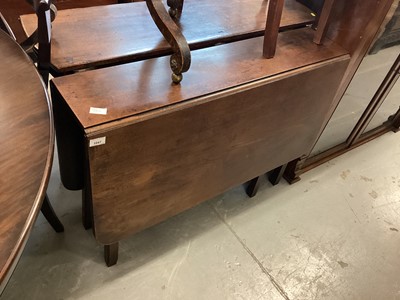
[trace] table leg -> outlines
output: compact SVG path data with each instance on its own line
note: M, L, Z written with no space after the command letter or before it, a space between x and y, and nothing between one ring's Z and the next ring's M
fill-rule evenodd
M286 168L287 164L285 164L281 166L277 168L276 168L268 173L268 178L272 185L277 185L280 181L283 175Z
M247 185L246 192L247 194L250 198L255 196L257 193L259 186L260 182L260 178L259 176L254 178L248 182L248 187Z
M303 164L307 157L305 155L304 157L296 159L288 163L283 175L284 179L290 184L293 184L301 180L300 176L299 178L298 170L300 170Z
M112 266L116 264L118 259L118 253L119 243L117 242L109 245L104 245L104 257L106 264L108 267Z
M46 193L46 195L41 206L41 211L46 219L56 232L62 232L64 231L64 227L63 225L58 218L53 209L50 202L48 197Z

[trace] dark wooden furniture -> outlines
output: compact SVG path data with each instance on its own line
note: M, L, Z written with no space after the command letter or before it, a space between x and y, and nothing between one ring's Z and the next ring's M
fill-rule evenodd
M297 165L307 157L333 112L359 64L392 1L359 0L339 1L327 0L315 26L316 32L303 26L314 23L307 10L295 1L286 1L280 25L278 15L272 14L265 31L266 1L220 1L217 6L210 0L196 1L187 1L178 23L190 46L193 64L182 85L170 85L169 58L164 56L173 52L148 15L145 3L134 3L67 11L60 13L53 27L52 69L56 76L79 70L122 64L131 61L142 61L56 78L52 85L62 182L69 189L83 189L83 214L85 227L93 226L96 239L105 245L105 258L108 265L116 264L119 240L250 179L248 193L253 196L258 186L257 176L271 170L270 181L277 183L289 161L285 174L296 178ZM32 31L32 16L26 16L22 19L27 33ZM277 48L260 37L265 34L273 42L278 37ZM282 0L274 0L276 13L280 12ZM210 26L198 26L199 22Z
M130 3L101 6L80 9L60 10L53 24L52 33L52 72L55 76L67 74L72 71L96 67L101 67L171 54L172 50L152 20L145 2ZM229 42L264 35L267 7L268 2L263 0L242 0L220 1L217 6L213 0L186 0L184 11L178 23L192 50L214 45L223 42ZM281 22L281 30L303 27L307 24L311 24L314 20L310 10L294 0L286 0ZM21 16L21 20L26 33L31 34L36 27L35 15Z
M105 246L106 263L113 265L117 258L118 241L227 190L308 153L325 123L337 88L350 60L346 51L329 41L319 46L313 43L314 30L307 28L284 32L279 35L276 56L272 59L262 58L263 38L255 38L199 50L192 51L193 65L181 85L171 85L168 56L60 77L53 80L51 86L57 132L61 175L65 186L72 189L84 189L85 225L93 225L96 239ZM91 108L107 109L107 114L90 114Z
M38 21L37 30L23 42L20 45L26 53L30 56L34 63L36 63L37 69L43 80L47 88L48 84L50 57L50 41L51 33L49 29L51 26L51 21L54 17L56 12L56 8L51 8L51 2L43 0L33 0L32 4L36 12ZM42 205L41 210L45 217L56 232L63 232L64 228L54 211L46 194ZM12 38L15 40L15 36L11 28L0 12L0 28ZM37 51L33 51L33 47L37 44ZM50 16L48 19L47 15Z
M54 136L51 107L45 87L30 59L13 39L0 29L0 52L3 57L0 70L0 89L2 96L0 100L1 113L0 118L0 170L1 174L0 183L0 292L3 290L18 261L38 213L41 209L52 222L56 216L51 214L52 210L48 200L45 196L51 168L53 156Z
M336 1L333 5L330 25L327 31L327 36L349 51L351 58L350 63L342 82L336 95L336 99L341 99L344 95L346 90L353 78L362 60L367 54L379 32L380 28L387 24L386 18L392 19L393 13L398 6L398 0L371 1L357 0L351 0L347 1ZM301 174L331 159L349 151L389 131L397 131L399 126L400 110L394 113L387 122L376 128L367 132L362 132L360 129L366 128L376 112L375 108L379 108L388 93L395 82L392 70L388 75L369 104L366 104L365 111L348 137L344 137L343 142L336 145L331 148L312 156L305 156L298 160L291 162L286 169L284 177L291 183L298 181ZM335 110L336 106L332 106L331 115Z
M26 35L21 25L20 19L20 15L25 14L29 14L33 12L32 7L28 4L26 0L0 0L0 11L4 16L7 22L11 27L16 36L18 42L25 41ZM79 8L117 3L117 0L54 0L53 3L55 3L58 9L62 9Z

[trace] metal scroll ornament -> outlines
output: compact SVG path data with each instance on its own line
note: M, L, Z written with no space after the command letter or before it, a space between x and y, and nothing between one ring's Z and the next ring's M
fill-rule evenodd
M182 73L186 72L190 68L191 60L191 55L189 46L185 38L180 29L172 18L171 14L175 20L180 17L183 5L183 0L168 0L167 4L170 6L169 14L161 0L146 0L149 11L154 21L158 28L172 48L173 53L170 59L170 65L172 72L172 81L177 84L181 82L183 77Z

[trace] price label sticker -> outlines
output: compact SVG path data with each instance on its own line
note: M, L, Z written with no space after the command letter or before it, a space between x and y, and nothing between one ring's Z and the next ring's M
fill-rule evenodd
M105 144L106 142L106 137L99 137L101 138L91 139L89 142L89 147L94 147Z
M91 114L106 115L107 113L107 108L102 108L90 107L89 113Z

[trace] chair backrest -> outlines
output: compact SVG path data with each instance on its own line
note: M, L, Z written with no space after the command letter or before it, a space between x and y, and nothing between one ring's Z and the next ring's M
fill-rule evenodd
M275 54L277 45L278 34L285 0L269 0L269 4L264 37L263 55L267 58L273 58ZM320 12L317 17L313 28L317 28L313 40L315 44L321 45L327 32L332 13L332 9L334 4L335 4L335 0L324 0L323 2L315 0L319 3L320 9L319 7Z
M38 28L37 26L38 37L37 41L38 43L38 56L37 65L38 70L47 86L49 75L50 66L51 46L51 19L52 21L51 12L51 0L34 0L34 7L36 14L38 18Z
M24 41L20 45L27 53L37 65L37 68L45 83L47 86L49 76L50 66L51 44L51 23L54 19L57 11L54 5L52 5L51 0L25 0L33 6L38 20L38 25L36 31ZM0 29L3 30L15 39L15 36L12 30L2 14L0 12ZM33 48L38 44L37 50Z

